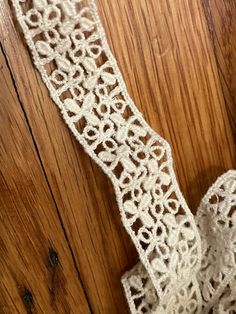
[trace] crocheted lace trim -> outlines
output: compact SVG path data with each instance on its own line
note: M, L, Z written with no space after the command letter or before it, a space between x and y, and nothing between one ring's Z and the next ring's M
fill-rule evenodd
M192 278L191 274L188 275L189 280L189 284L181 289L166 302L164 307L158 305L158 301L155 289L146 270L140 262L130 271L123 276L122 281L131 312L139 314L144 313L209 313L211 309L215 313L236 313L236 210L236 171L231 170L217 179L215 183L208 191L201 202L196 215L195 219L201 239L202 249L202 260L201 267L196 280ZM185 257L185 249L183 244L179 243L182 256ZM198 288L200 285L201 295L198 294Z
M128 94L121 74L106 41L106 37L93 0L12 0L18 20L23 30L25 38L33 56L34 63L49 91L50 95L59 108L66 123L85 150L110 178L114 187L122 221L136 248L142 264L135 268L152 289L152 294L155 299L155 309L162 309L166 313L176 313L173 304L180 301L175 301L170 304L169 300L182 300L182 295L187 295L198 308L190 313L199 312L202 305L202 300L197 279L201 263L201 242L195 221L179 189L173 169L171 151L168 143L151 129L133 103ZM127 277L123 281L132 313L146 313L139 310L133 297L133 289L124 283L128 281ZM213 286L217 290L219 280Z

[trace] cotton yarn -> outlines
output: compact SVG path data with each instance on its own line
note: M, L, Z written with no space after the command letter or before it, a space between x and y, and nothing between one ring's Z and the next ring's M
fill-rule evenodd
M192 215L180 191L174 172L170 146L164 139L154 132L144 119L130 98L115 59L110 51L102 25L99 18L94 0L12 0L16 15L32 55L34 63L69 128L88 154L103 170L110 179L113 185L123 224L139 253L140 263L122 277L122 282L131 313L207 313L211 310L215 313L236 313L235 271L236 237L236 216L233 212L236 202L236 171L230 171L218 179L202 200L196 218Z

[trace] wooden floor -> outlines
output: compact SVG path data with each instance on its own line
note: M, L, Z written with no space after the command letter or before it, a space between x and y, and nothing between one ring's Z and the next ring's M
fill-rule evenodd
M25 313L79 313L126 314L128 310L120 282L120 276L137 262L137 255L129 238L121 224L119 214L111 184L103 173L86 154L67 129L32 63L31 58L9 1L0 0L0 163L1 167L0 178L0 314ZM129 91L137 106L154 129L169 141L173 150L176 171L181 188L194 213L201 198L215 178L230 168L236 168L235 151L236 118L236 0L106 0L98 0L98 7L109 41L125 79Z

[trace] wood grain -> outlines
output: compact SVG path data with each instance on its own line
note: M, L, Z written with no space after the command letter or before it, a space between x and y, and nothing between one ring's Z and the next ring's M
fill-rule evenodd
M48 92L34 68L23 38L18 25L14 20L14 16L8 5L4 3L1 12L2 37L3 46L10 64L17 88L25 110L39 152L41 156L43 165L61 215L65 230L74 253L77 265L94 313L120 313L121 307L126 314L127 307L120 281L121 277L125 270L131 268L137 260L136 254L131 242L121 224L119 214L111 184L99 168L93 163L70 133L61 118L55 105L48 96Z
M217 67L205 18L200 1L144 1L108 1L100 0L99 5L100 13L107 32L109 41L124 75L130 93L136 104L154 129L170 142L172 147L176 170L181 188L192 210L196 211L200 199L206 191L208 187L222 172L235 165L235 143L230 126L218 74Z
M228 168L235 167L235 144L230 125L208 28L200 0L195 1L145 0L136 1L132 0L98 0L98 7L110 45L117 59L124 76L129 91L137 106L154 129L169 141L173 149L176 170L181 187L194 212L203 194L216 177ZM20 29L7 2L2 2L0 10L0 39L13 76L15 85L22 103L48 181L61 217L63 226L73 252L77 266L93 312L105 314L128 313L120 282L120 278L123 272L135 264L137 257L133 247L120 222L119 214L111 184L102 172L89 158L68 131L39 76L34 68Z
M1 88L0 99L0 162L1 166L0 177L0 189L1 193L0 204L0 276L1 280L0 289L0 313L4 314L23 313L64 313L90 313L70 251L62 229L55 205L52 198L39 162L35 147L13 86L8 68L1 50L0 51L0 84Z
M204 0L202 3L207 20L210 33L217 62L219 75L221 82L231 124L235 137L236 135L236 21L236 2L233 0Z

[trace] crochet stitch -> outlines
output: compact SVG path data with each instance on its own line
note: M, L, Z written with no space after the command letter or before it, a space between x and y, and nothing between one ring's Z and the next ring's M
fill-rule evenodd
M156 291L143 265L139 263L130 271L123 276L122 281L128 302L133 313L195 313L198 311L201 313L209 313L212 308L214 314L229 313L235 313L236 307L236 266L235 262L236 242L236 214L235 210L236 200L236 171L231 170L219 177L212 187L208 191L202 200L197 212L195 219L201 239L202 249L202 259L201 268L198 274L197 282L191 280L191 275L189 273L190 283L187 289L180 289L166 304L166 308L158 306ZM193 285L200 285L202 296L193 297L193 293L198 290ZM179 243L181 255L185 256L185 247L184 243Z
M180 313L181 305L183 309L188 298L190 306L187 313L202 313L202 306L206 307L206 303L210 302L221 284L221 280L215 279L213 288L208 291L200 279L200 287L197 278L201 266L202 252L206 258L206 263L210 263L209 259L212 253L206 254L208 247L205 241L202 250L198 229L193 217L181 193L175 177L170 147L168 143L151 129L133 103L128 94L124 81L109 47L93 0L12 0L18 20L23 30L25 38L33 56L34 63L49 91L50 95L59 108L65 121L70 129L89 155L103 170L111 180L115 191L122 221L136 248L141 262L129 273L122 280L132 313ZM141 293L141 303L135 301L135 295L137 291ZM201 217L205 217L203 212L197 221L198 227L201 232ZM206 292L207 298L202 298L199 287ZM208 273L206 287L212 279ZM225 290L225 299L230 298L229 293ZM142 303L147 310L144 312L141 307ZM204 269L199 273L205 276Z

